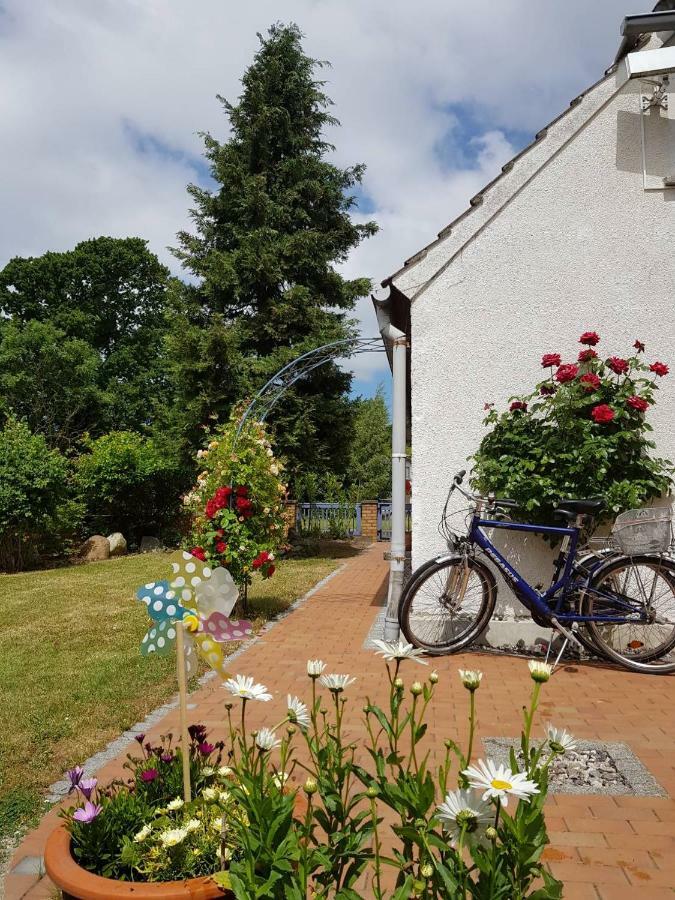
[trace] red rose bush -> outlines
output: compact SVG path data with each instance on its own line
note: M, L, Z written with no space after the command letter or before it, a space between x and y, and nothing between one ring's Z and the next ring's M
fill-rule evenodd
M656 445L648 438L652 429L647 418L662 379L669 374L669 366L661 361L644 362L645 344L636 339L629 356L606 355L600 351L601 337L596 331L586 331L579 338L582 350L574 353L577 362L567 361L559 351L544 352L539 361L547 377L536 385L531 394L509 398L507 411L500 413L493 404L486 404L485 424L490 428L474 457L473 483L478 490L517 499L525 517L534 522L550 522L554 507L564 498L603 497L608 517L670 491L673 464L649 455Z
M193 526L186 549L199 559L228 569L237 585L249 584L255 573L267 579L274 574L276 557L284 537L284 498L286 489L280 477L283 466L275 457L264 427L258 422L248 422L237 437L237 420L234 416L229 423L209 436L206 447L197 453L202 470L193 489L184 499L184 504L192 512Z

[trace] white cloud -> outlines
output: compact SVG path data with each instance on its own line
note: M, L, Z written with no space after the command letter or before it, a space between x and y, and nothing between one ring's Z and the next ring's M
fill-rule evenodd
M97 234L143 235L164 261L179 270L166 248L188 221L187 182L199 178L200 130L224 138L228 125L214 94L237 97L240 77L257 46L256 34L275 20L296 21L305 32L307 52L333 63L324 73L342 125L334 136L339 163L367 163L365 188L382 231L353 254L345 269L379 282L446 225L513 152L508 136L513 131L534 131L565 107L573 96L602 74L616 49L625 0L596 0L590 9L586 0L499 0L417 0L332 0L268 0L236 5L220 0L57 0L0 0L0 210L0 265L12 256L68 248L78 241ZM354 371L377 380L384 372L382 356L359 357ZM376 332L368 300L358 306L365 334ZM172 153L159 152L137 135L149 136ZM472 133L466 136L466 115L470 116Z

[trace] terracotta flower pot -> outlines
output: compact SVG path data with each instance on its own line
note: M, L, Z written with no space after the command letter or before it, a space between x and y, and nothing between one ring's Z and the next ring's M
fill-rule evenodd
M92 873L79 866L71 854L69 834L63 823L51 833L46 844L44 858L47 874L63 893L64 900L118 900L122 898L134 898L138 900L214 900L234 897L233 893L221 889L208 877L158 883L130 882L105 878Z

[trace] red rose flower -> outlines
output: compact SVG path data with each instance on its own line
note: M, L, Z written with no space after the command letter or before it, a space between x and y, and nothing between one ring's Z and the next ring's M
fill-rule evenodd
M204 549L198 546L190 550L191 555L197 558L202 561L206 561L206 557Z
M588 362L593 359L597 357L597 352L590 348L579 352L578 361L581 363Z
M583 383L586 391L591 392L597 390L601 383L601 379L597 374L591 373L587 373L580 377L580 382Z
M510 406L510 412L520 411L524 412L527 411L527 403L523 401L513 401Z
M275 571L276 570L274 565L273 564L268 566L265 573L265 577L268 578L272 577Z
M540 394L543 396L547 396L552 395L556 393L557 389L555 385L548 385L544 384L540 389Z
M619 375L624 374L629 370L629 365L628 361L622 358L614 356L609 358L607 362L608 367L614 372Z
M615 416L614 410L606 404L602 404L593 408L591 412L592 417L596 423L601 424L611 422Z
M229 500L232 490L229 486L222 486L217 489L215 493L214 498L220 509L226 506Z
M643 398L636 395L633 395L626 400L627 404L633 408L641 412L645 412L649 406L649 402Z
M243 497L238 497L236 501L236 508L239 514L247 517L252 515L252 509L253 505L251 500L247 498Z
M666 376L669 372L669 368L667 365L657 361L651 364L649 368L654 373L659 376Z
M220 554L224 554L227 549L227 545L223 540L219 541L215 544L215 548L216 552Z
M247 496L248 492L248 488L245 486L238 486L235 491L235 492L239 497L243 497Z
M577 365L573 364L566 364L560 366L555 374L555 378L560 384L572 381L577 377L579 369Z
M214 498L212 498L207 501L205 509L205 513L208 519L212 519L218 510L219 508Z
M637 353L643 353L645 350L645 344L640 341L636 339L636 340L632 346L636 349Z
M594 331L587 331L582 334L579 340L580 343L590 346L594 346L598 344L600 340L600 336Z
M556 353L543 354L541 362L542 367L548 367L559 366L561 362L561 358L560 354Z

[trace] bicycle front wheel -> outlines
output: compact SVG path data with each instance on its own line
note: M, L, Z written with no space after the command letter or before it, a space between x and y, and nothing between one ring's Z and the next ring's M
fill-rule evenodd
M474 641L486 627L494 609L496 597L496 586L493 575L486 566L472 558L453 557L426 563L413 573L404 591L399 608L399 623L407 642L432 654L444 654L461 651Z
M606 657L633 671L656 674L675 673L675 564L672 560L650 555L632 557L620 557L598 572L591 582L582 607L584 614L598 617L616 615L617 609L612 600L612 595L623 601L628 601L641 616L641 620L622 624L587 622L588 635Z

